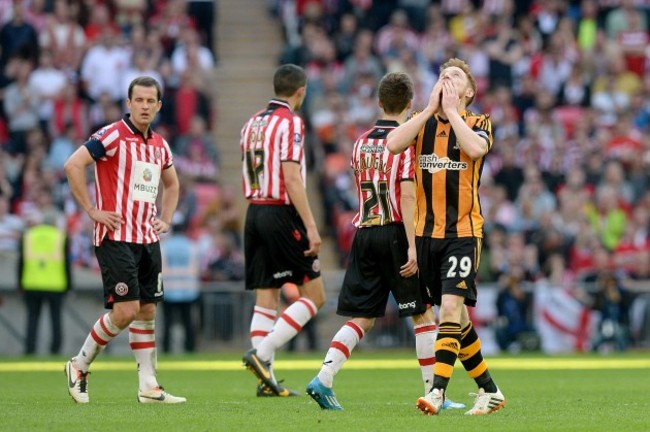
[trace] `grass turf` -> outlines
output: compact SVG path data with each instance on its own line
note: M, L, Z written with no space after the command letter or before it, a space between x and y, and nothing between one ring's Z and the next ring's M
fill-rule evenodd
M292 398L256 398L255 393L256 381L251 373L243 369L237 354L160 357L158 379L171 393L188 397L188 403L180 405L141 405L136 402L137 376L132 359L99 358L93 366L89 387L91 403L83 406L74 404L67 393L63 369L64 359L0 359L0 431L67 431L72 430L111 431L299 431L303 432L326 431L478 430L483 431L650 431L650 408L646 396L650 383L650 359L647 355L550 357L538 356L498 357L487 359L492 373L507 398L507 407L490 416L476 417L463 416L464 410L448 410L435 417L423 416L414 406L423 389L417 363L410 352L356 352L336 378L334 390L345 411L335 412L322 411L308 396ZM280 353L275 375L286 380L285 385L302 392L319 367L322 356ZM475 390L474 384L460 367L456 368L447 394L452 400L470 405L472 400L467 393Z

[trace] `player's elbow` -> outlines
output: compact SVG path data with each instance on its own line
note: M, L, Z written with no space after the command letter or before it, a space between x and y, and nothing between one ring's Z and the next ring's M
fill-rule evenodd
M73 157L69 157L64 164L64 171L67 177L70 177L75 171L77 167Z
M401 152L402 150L399 145L394 138L392 139L391 140L390 133L387 138L386 143L387 148L391 154L397 154Z

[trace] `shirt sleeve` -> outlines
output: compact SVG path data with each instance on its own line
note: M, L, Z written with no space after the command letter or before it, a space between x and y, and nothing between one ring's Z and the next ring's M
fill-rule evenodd
M493 144L492 128L490 116L486 114L480 114L478 118L473 127L474 132L481 137L486 140L488 147L489 152Z
M287 123L287 128L278 132L282 134L281 141L281 161L292 161L300 163L302 156L304 141L304 124L302 120L299 116L295 116Z

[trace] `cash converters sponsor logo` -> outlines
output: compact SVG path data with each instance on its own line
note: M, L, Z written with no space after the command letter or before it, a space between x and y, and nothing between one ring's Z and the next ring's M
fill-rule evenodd
M399 302L398 307L400 310L409 309L415 309L416 306L416 302L414 301L407 303L400 303Z
M467 162L457 161L451 161L448 157L440 158L435 154L429 155L420 155L418 161L419 169L429 171L430 173L434 173L443 170L452 170L459 171L468 169L469 166Z

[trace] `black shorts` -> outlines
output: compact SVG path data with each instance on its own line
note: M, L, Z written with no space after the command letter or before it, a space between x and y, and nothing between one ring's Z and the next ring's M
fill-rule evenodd
M301 286L307 281L320 277L320 262L318 257L308 257L303 254L309 248L309 242L304 224L293 206L251 204L247 210L244 235L244 245L246 282L245 286L248 291L260 288L279 288L289 282Z
M164 297L164 289L162 279L162 265L160 243L140 244L114 241L107 239L103 240L100 246L94 248L101 271L104 290L104 304L106 308L112 309L113 303L137 300L146 303L154 303L162 301Z
M426 311L426 304L422 302L417 276L405 278L400 275L400 267L407 262L408 244L403 224L392 224L385 226L362 228L357 230L352 244L348 266L338 300L337 314L344 316L370 318L380 317L384 316L390 291L398 303L399 317L418 315Z
M440 306L442 294L451 294L464 297L466 306L476 306L477 292L475 280L480 261L482 239L473 237L444 239L437 239L426 237L416 237L416 243L420 276L420 283L428 296L428 302Z

